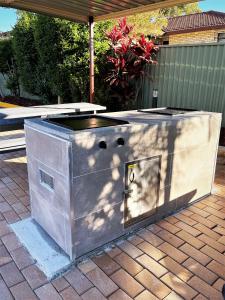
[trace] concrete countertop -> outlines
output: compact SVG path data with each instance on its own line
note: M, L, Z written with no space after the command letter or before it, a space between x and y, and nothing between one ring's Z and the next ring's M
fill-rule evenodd
M4 120L25 118L38 117L43 116L60 114L73 113L85 112L94 111L105 111L106 107L94 104L86 103L87 102L84 102L80 103L74 103L62 104L48 105L38 106L26 107L10 108L0 109L0 121Z

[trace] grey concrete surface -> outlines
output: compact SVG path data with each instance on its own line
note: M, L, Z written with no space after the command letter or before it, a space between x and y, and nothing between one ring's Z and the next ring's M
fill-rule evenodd
M94 104L86 103L87 102L82 102L80 103L68 103L64 104L44 105L38 106L24 107L1 109L0 110L0 120L2 119L7 120L12 119L25 118L43 116L60 114L75 113L87 112L98 111L105 111L106 107Z
M47 278L50 280L65 270L70 266L71 262L67 255L63 252L60 248L35 221L30 218L27 218L11 225L11 227L16 234L19 239L22 243L27 249L39 268L43 271Z
M172 213L181 208L210 194L214 177L216 158L221 120L221 113L196 112L181 116L169 116L153 115L135 111L104 114L100 115L121 119L129 122L129 124L78 131L74 131L57 125L51 124L42 119L27 120L25 125L27 148L29 182L31 199L32 216L72 259L76 258L129 232ZM124 146L118 146L117 141L118 137L123 137L125 141ZM99 149L99 141L105 141L108 149ZM40 169L46 174L45 183L41 182ZM124 193L127 189L133 191L127 195ZM152 163L156 157L160 159ZM131 168L137 168L134 173ZM148 165L146 159L151 160ZM132 179L133 173L136 178Z

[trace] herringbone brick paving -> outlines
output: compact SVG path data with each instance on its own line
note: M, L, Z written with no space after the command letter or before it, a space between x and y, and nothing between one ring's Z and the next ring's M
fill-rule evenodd
M126 300L131 299L140 300L163 299L169 300L184 299L223 299L220 292L225 281L225 152L220 151L218 159L213 195L159 222L139 231L137 234L92 258L72 268L61 277L49 282L17 239L15 235L7 225L29 216L30 209L25 151L0 155L0 300L8 300L12 299L25 300L39 299L44 300L56 300L60 299L69 300L99 300L103 299L118 300Z

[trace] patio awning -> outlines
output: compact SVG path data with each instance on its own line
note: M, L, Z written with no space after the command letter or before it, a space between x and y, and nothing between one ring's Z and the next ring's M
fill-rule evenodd
M40 13L46 14L52 16L60 17L71 20L75 21L84 22L88 22L90 16L94 18L94 21L99 21L114 18L119 18L128 15L169 7L181 4L184 4L196 1L197 0L0 0L0 6L9 7Z

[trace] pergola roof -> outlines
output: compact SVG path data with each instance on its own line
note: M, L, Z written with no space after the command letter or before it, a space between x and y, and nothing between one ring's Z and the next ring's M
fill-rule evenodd
M93 16L95 21L99 21L113 18L117 18L128 15L169 7L180 4L194 2L194 0L0 0L0 6L6 7L10 7L34 12L46 14L51 16L60 17L71 20L81 22L88 22L90 16Z

